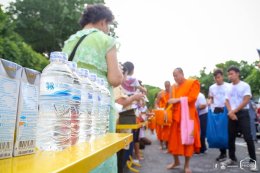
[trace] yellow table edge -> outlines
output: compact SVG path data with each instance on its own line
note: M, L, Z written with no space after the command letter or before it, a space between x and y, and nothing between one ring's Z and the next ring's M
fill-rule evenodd
M117 124L116 127L117 130L130 129L138 129L142 127L147 125L147 122L141 122L143 123L135 124Z
M34 154L30 155L23 156L0 160L0 173L24 173L31 172L29 173L39 172L43 173L47 172L72 173L86 173L90 171L96 167L115 153L122 149L128 145L132 142L133 138L132 134L124 133L110 133L100 137L92 142L78 144L67 149L63 151L55 152L38 152Z

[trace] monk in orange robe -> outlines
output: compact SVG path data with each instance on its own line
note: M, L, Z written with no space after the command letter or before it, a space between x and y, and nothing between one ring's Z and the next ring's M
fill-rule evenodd
M170 97L170 89L171 85L169 81L165 81L164 86L165 86L165 90L163 90L158 94L157 101L157 107L160 108L166 108L168 101ZM170 124L166 124L168 125L157 125L157 136L159 141L160 139L161 149L163 149L163 144L165 141L166 149L168 148L168 142L170 131Z
M156 130L157 138L160 142L160 149L163 149L162 133L162 126L160 125L156 122ZM159 99L161 96L160 97L161 93L161 90L158 94L157 92L157 95L155 99L155 103L154 107L157 108L159 108Z
M171 93L172 98L168 100L168 104L172 104L172 108L173 120L171 127L169 142L168 150L173 156L174 162L168 165L166 169L172 169L180 165L180 161L178 156L185 156L184 173L191 173L189 162L194 152L199 152L201 147L200 140L200 131L198 115L195 106L195 102L199 93L200 89L200 85L197 80L189 79L185 79L183 71L181 68L176 68L173 72L173 76L176 83L172 88ZM188 97L188 105L190 117L191 120L194 120L194 143L190 145L183 145L181 139L181 109L180 98L183 97Z

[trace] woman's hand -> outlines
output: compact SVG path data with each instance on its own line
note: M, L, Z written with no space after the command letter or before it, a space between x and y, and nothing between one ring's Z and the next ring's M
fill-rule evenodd
M140 93L134 93L136 94L132 95L133 99L133 101L138 101L144 98L144 94Z

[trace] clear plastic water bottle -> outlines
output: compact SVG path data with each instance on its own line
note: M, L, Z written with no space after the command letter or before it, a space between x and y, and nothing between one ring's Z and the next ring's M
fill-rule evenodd
M100 136L101 132L101 128L100 127L102 124L100 114L101 99L100 89L97 83L97 75L93 73L90 73L89 78L91 80L93 88L93 114L91 120L92 118L92 133L93 137L95 137Z
M106 92L105 104L106 110L105 116L106 124L106 133L110 132L109 131L109 117L111 106L111 94L108 88L109 86L108 87L108 82L106 80L102 79L101 80L101 86L103 86L105 88Z
M89 72L87 69L79 68L78 69L78 73L81 79L81 100L80 111L81 113L79 119L80 117L80 125L79 138L79 142L85 142L89 141L91 137L92 119L94 115L93 112L93 88L92 83L88 78Z
M104 79L100 78L97 78L97 82L99 86L101 93L100 92L101 96L101 102L99 115L101 120L100 119L101 123L100 127L101 129L101 134L103 134L107 133L108 129L108 120L109 116L108 107L108 99L110 99L110 92L105 88L104 83ZM109 110L110 112L110 107Z
M50 64L43 70L40 85L39 113L39 118L37 132L36 146L41 150L61 150L69 146L70 146L71 128L71 120L70 107L71 93L73 82L72 72L66 63L67 61L67 57L65 53L59 52L52 52L50 56Z
M79 140L79 136L80 122L79 117L81 113L80 111L81 97L81 83L80 78L77 73L77 64L74 62L69 61L67 62L72 72L73 78L73 87L72 91L71 108L71 145L75 145L78 141Z

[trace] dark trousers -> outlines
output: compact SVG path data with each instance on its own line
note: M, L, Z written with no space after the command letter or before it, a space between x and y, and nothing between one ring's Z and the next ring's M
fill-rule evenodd
M122 149L118 152L117 153L117 157L118 163L117 161L118 169L118 173L123 173L123 171L125 163L124 159L125 151L126 150Z
M214 113L218 114L216 113L223 113L224 111L224 107L215 107L214 112ZM219 149L221 154L222 155L226 155L227 152L226 149Z
M205 138L206 138L207 121L207 113L201 115L199 115L200 123L200 131L201 137L200 135L201 147L200 152L203 153L207 150Z
M238 120L233 120L229 119L228 125L229 139L229 158L236 161L237 159L235 155L235 141L238 129L238 128L241 129L245 142L246 140L248 152L251 159L256 160L255 148L253 139L251 134L250 123L249 111L247 110L242 110L236 113Z

